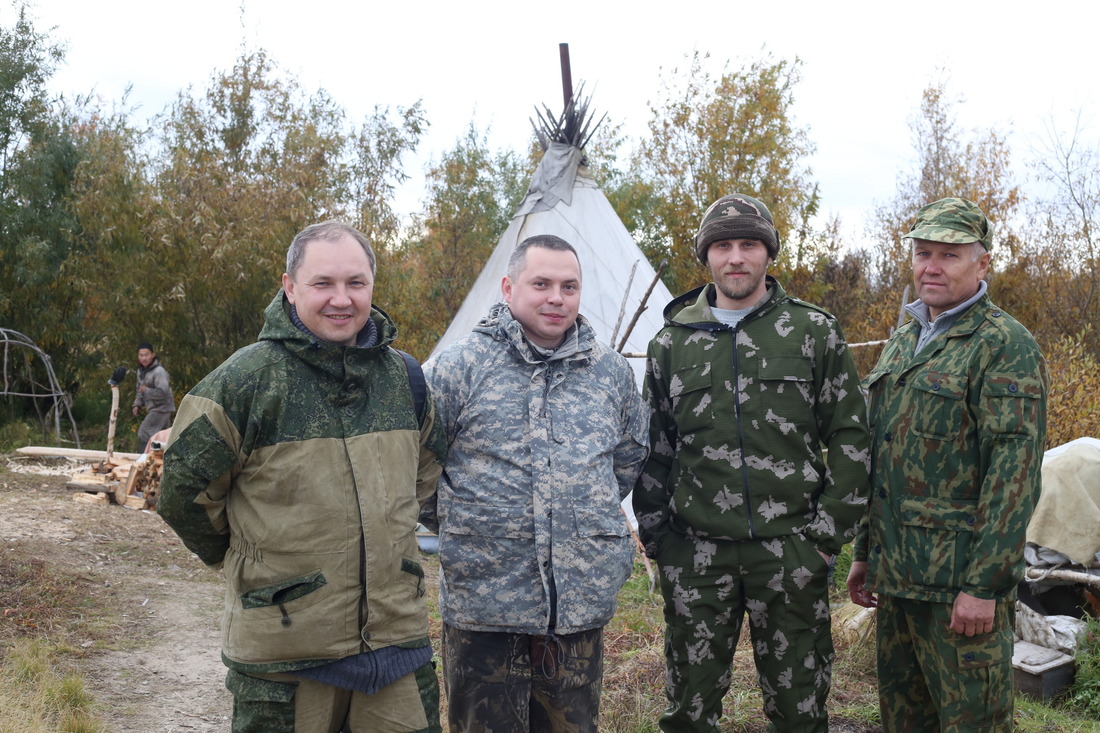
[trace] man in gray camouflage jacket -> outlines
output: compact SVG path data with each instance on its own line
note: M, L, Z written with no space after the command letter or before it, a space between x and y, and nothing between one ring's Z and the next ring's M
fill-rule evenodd
M451 731L574 733L596 730L602 678L602 630L615 611L617 593L632 571L634 546L620 503L633 486L645 459L646 411L625 358L598 342L588 322L580 315L581 269L574 247L556 236L538 235L518 244L501 285L505 302L495 305L469 336L432 358L424 367L450 447L439 487L437 513L422 514L423 523L439 530L444 675Z
M717 731L733 656L746 612L770 731L789 733L828 730L826 706L833 657L827 583L830 559L853 537L866 504L869 476L869 438L858 375L837 321L822 309L790 297L765 270L778 254L779 240L770 211L756 199L741 194L722 197L707 209L695 241L697 257L709 267L715 281L677 298L665 309L666 327L650 342L644 393L651 406L651 453L632 500L647 554L658 562L665 604L668 708L659 721L662 731Z

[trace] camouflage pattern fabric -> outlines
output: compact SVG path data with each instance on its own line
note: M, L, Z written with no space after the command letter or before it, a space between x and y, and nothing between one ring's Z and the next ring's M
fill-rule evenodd
M729 684L729 669L744 614L749 615L758 672L772 729L791 731L827 729L826 704L832 654L827 597L827 564L816 550L834 555L854 534L864 512L869 480L869 439L858 375L837 321L825 311L787 296L777 281L768 276L769 297L732 330L712 316L713 283L682 296L666 307L666 327L650 342L644 391L651 407L650 437L652 450L632 500L646 550L661 568L666 620L669 709L661 721L663 731L717 731L722 697Z
M935 337L914 356L920 325L912 320L894 334L866 381L873 436L873 484L867 526L855 543L855 559L868 561L867 587L879 593L879 629L880 705L886 730L1011 730L1011 608L1022 573L1025 531L1040 489L1040 469L1044 445L1048 378L1045 360L1030 332L982 295L945 333ZM983 600L997 600L994 631L970 637L958 635L949 628L952 606L960 591Z
M880 594L950 604L961 590L978 598L1011 602L1022 575L1025 531L1040 489L1040 469L1044 445L1048 378L1045 360L1029 331L984 296L958 317L953 327L913 355L920 325L912 320L894 334L866 381L874 441L873 488L866 531L856 543L856 558L868 561L868 587Z
M226 678L226 686L234 695L232 733L334 733L341 731L372 733L441 733L439 688L434 664L428 663L412 673L369 695L323 684L284 673L248 675L230 669Z
M667 666L666 692L670 704L658 723L665 733L718 733L724 696L730 687L730 671L744 616L748 616L752 648L770 731L793 733L828 731L826 700L830 687L833 654L828 597L828 564L805 538L791 535L780 538L734 542L687 537L674 539L664 546L658 558L666 624L665 647Z
M389 646L429 645L425 581L414 532L420 506L432 495L446 448L430 402L422 424L418 422L405 361L391 347L397 328L381 310L372 309L381 342L367 349L320 342L291 324L285 299L280 290L266 310L260 341L237 352L203 380L183 399L166 455L158 512L201 561L224 570L226 585L222 628L223 660L230 668L249 673L285 672Z
M876 632L878 647L878 673L881 721L885 733L922 733L928 731L958 732L979 730L994 733L1007 732L1013 730L1013 603L997 604L992 632L969 637L959 635L950 630L951 605L881 596L876 615Z
M964 244L979 241L987 252L992 248L993 226L978 206L971 202L960 198L946 198L926 205L919 210L913 226L903 238L954 244Z
M602 678L602 628L568 635L542 636L464 631L445 625L443 631L444 681L448 699L448 719L451 733L593 733L597 732Z
M425 363L425 375L433 393L447 439L448 453L438 491L437 517L422 516L425 525L439 524L441 575L440 607L444 623L466 630L534 634L571 634L603 626L614 614L618 591L632 571L634 544L619 503L632 488L645 458L646 411L625 358L598 342L585 318L549 358L535 352L523 337L522 328L502 302L468 336Z
M633 503L642 540L651 556L669 532L726 540L769 539L800 532L827 554L835 554L854 536L865 509L869 468L869 441L864 402L857 373L838 322L824 310L790 297L771 276L767 277L770 297L732 330L712 317L713 283L679 297L666 308L666 327L650 342L644 391L651 407L650 436L652 451L634 493Z

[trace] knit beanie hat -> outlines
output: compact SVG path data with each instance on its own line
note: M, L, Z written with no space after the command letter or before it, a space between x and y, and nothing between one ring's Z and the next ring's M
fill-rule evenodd
M775 259L779 251L779 238L771 213L763 203L752 197L742 194L731 194L723 197L712 203L703 216L702 221L695 239L695 248L698 259L703 263L707 264L707 249L713 242L730 239L755 239L763 242L771 259Z

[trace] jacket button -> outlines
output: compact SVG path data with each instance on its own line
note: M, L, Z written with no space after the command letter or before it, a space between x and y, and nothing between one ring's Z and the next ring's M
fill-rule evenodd
M887 442L892 442L892 433L888 432L887 431L884 435L884 441Z
M880 488L879 491L879 497L885 499L887 495L887 494L884 488Z
M941 383L938 381L934 381L931 386L932 386L933 391L937 391L941 388Z
M881 545L877 545L873 548L876 553L880 553L882 552L882 548Z
M1008 386L1008 391L1014 393L1018 391L1018 387L1017 384L1013 383Z
M976 656L974 652L968 652L963 655L963 659L968 662L973 662Z
M972 516L966 518L966 524L969 526L974 526L976 522L976 518Z
M900 379L899 378L898 385L901 386L906 386L907 382L907 381L904 377Z
M541 564L544 568L548 568L549 566L549 561L545 561Z

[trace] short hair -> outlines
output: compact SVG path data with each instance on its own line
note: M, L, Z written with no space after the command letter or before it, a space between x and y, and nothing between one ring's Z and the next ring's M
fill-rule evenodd
M527 251L534 247L557 251L571 252L576 258L578 263L578 272L581 273L581 268L579 256L575 248L569 243L557 235L542 234L530 236L515 246L509 258L507 272L507 276L514 281L526 267Z
M286 271L293 279L304 257L305 248L308 243L314 241L336 241L345 236L349 236L361 245L368 259L372 275L376 275L376 257L370 242L365 235L349 225L335 220L330 220L308 226L296 235L288 249L286 257Z

